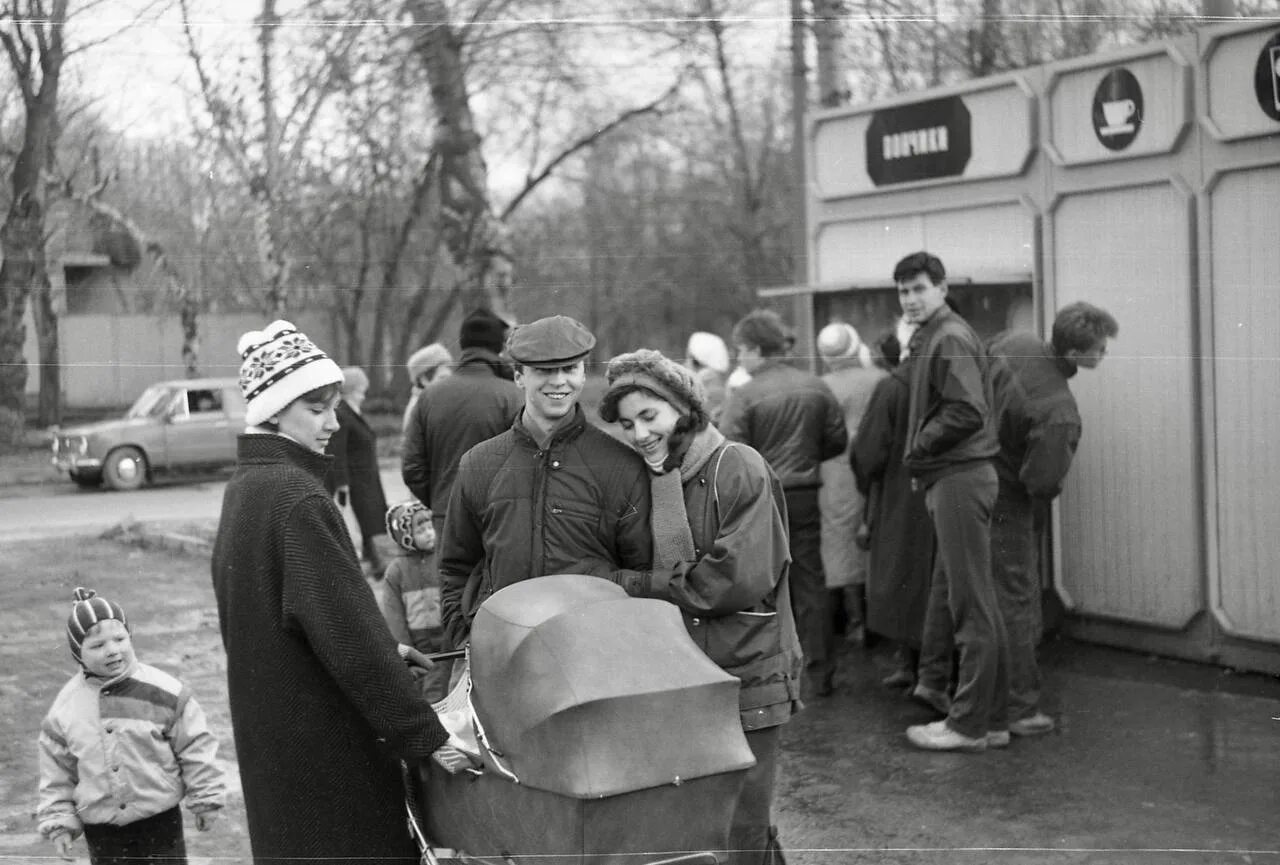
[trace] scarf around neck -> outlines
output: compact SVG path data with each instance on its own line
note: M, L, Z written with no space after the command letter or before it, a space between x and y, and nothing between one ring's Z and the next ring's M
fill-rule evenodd
M683 495L683 484L701 471L715 451L725 442L725 437L713 426L709 426L695 434L681 461L679 470L651 474L651 530L653 537L655 568L670 568L681 562L694 561L696 553Z

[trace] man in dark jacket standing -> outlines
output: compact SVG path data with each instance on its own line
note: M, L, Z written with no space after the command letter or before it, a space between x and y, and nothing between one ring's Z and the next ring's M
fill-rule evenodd
M916 695L948 716L942 721L907 728L911 744L930 750L984 751L989 745L1007 746L1007 644L990 571L990 519L997 492L997 477L992 461L998 450L991 391L990 360L978 336L963 319L948 307L945 269L939 258L921 251L902 259L893 271L900 302L908 321L919 325L909 344L911 374L905 463L917 488L923 489L937 544ZM948 699L952 637L959 654L959 676L954 698Z
M447 641L456 647L465 643L476 610L491 593L522 580L558 573L589 574L609 578L616 569L646 570L651 567L653 543L650 531L650 488L647 468L636 452L589 422L578 404L586 379L585 360L596 339L580 322L565 316L550 316L512 330L506 352L516 362L515 381L524 394L523 406L507 431L470 449L462 457L449 502L447 518L438 557L441 579L442 617Z
M1080 301L1063 308L1055 317L1050 344L1029 332L1006 332L995 337L988 346L995 364L994 390L1000 447L995 463L1000 484L992 516L991 539L992 568L996 594L1008 635L1010 666L1008 708L1010 733L1024 737L1053 731L1054 719L1039 710L1041 680L1035 655L1040 633L1040 579L1035 565L1038 546L1037 514L1043 515L1052 499L1060 493L1082 434L1081 417L1067 382L1079 368L1095 369L1105 355L1108 341L1118 335L1118 324L1107 311Z
M447 507L462 455L472 447L507 430L523 404L523 392L511 381L509 367L500 357L507 330L507 324L487 308L478 308L463 320L460 330L460 359L452 375L432 382L420 394L409 417L404 439L402 463L402 476L408 488L421 503L431 509L437 538L443 535Z
M830 387L815 375L792 366L782 359L795 343L789 329L775 312L755 309L736 324L732 335L741 365L753 378L732 393L724 408L721 426L725 436L754 447L769 463L784 488L792 563L790 588L792 603L806 663L804 690L807 697L831 694L835 667L834 611L823 571L820 542L821 520L819 502L822 462L843 455L849 440L843 412Z

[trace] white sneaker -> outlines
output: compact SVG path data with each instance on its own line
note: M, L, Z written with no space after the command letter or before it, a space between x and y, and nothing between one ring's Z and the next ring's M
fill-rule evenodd
M985 751L988 745L987 735L974 738L966 736L953 730L947 725L945 719L928 724L911 726L907 730L907 737L914 746L925 750L979 752Z
M1002 730L990 730L986 735L986 742L988 748L1000 749L1008 747L1011 741L1010 731L1006 729Z
M1031 716L1011 722L1008 730L1014 735L1025 737L1044 734L1051 732L1055 729L1056 725L1053 718L1041 712L1037 712Z

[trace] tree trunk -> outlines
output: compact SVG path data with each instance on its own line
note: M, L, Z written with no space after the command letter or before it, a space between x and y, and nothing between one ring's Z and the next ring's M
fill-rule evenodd
M281 20L275 10L275 0L264 0L262 13L258 21L261 71L259 93L263 116L263 158L261 170L250 182L250 193L256 204L255 235L266 282L268 310L270 314L281 318L286 312L288 301L288 264L283 247L277 198L279 133L275 105L275 93L272 75L274 36Z
M818 83L818 103L824 107L835 107L847 104L852 99L845 77L843 50L843 22L849 15L846 0L813 0L815 37L817 53ZM798 1L793 6L792 39L793 70L798 40L800 52L804 48L802 8Z
M33 293L32 316L36 331L39 363L39 384L37 410L37 422L42 428L61 423L62 398L60 376L58 316L54 306L51 288L47 275L42 283Z
M437 120L435 148L441 160L440 205L440 229L445 247L463 275L462 286L464 309L471 303L485 302L500 316L505 317L512 279L512 252L508 229L491 211L487 189L487 174L469 102L460 39L450 23L449 11L444 0L409 0L408 7L418 28L415 48L426 69Z
M63 38L67 15L67 0L54 0L48 12L18 24L16 10L11 14L15 20L0 34L22 96L25 119L22 143L11 172L12 202L0 231L0 250L4 254L0 269L0 450L21 442L25 424L25 389L27 378L24 317L28 300L34 290L47 289L48 281L44 249L45 237L46 196L42 171L56 143L57 131L56 117L60 72L64 59ZM39 39L31 39L19 27L45 28ZM37 67L40 73L38 85L35 79Z
M981 9L981 19L976 30L970 33L971 44L970 51L970 73L972 77L984 77L996 71L998 67L998 52L1004 40L1001 31L1002 4L1000 0L982 0Z

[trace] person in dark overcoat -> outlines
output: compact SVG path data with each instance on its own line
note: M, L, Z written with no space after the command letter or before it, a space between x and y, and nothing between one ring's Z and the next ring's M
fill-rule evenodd
M920 649L933 560L934 535L922 492L914 491L902 457L906 444L910 369L905 364L897 365L900 343L897 335L890 334L877 347L894 368L890 375L877 381L851 444L850 459L859 490L867 497L867 520L870 544L867 590L867 629L898 644L901 667L884 680L887 686L914 686L916 661Z
M376 434L362 413L362 407L369 385L369 379L362 369L354 366L342 369L344 379L341 389L342 398L336 410L339 429L330 439L326 452L334 457L325 485L336 496L341 507L349 502L361 533L362 555L375 578L381 578L386 566L386 559L379 547L379 538L386 540L385 516L387 505L379 471Z
M433 757L444 764L457 753L445 746L448 735L408 669L409 647L399 647L383 620L341 516L322 482L330 460L322 451L337 427L335 412L342 373L330 359L287 321L241 336L241 387L247 401L246 431L238 440L238 466L227 486L212 556L212 576L227 667L229 705L254 860L275 865L313 865L318 861L414 865L420 855L406 828L400 760L414 767Z

